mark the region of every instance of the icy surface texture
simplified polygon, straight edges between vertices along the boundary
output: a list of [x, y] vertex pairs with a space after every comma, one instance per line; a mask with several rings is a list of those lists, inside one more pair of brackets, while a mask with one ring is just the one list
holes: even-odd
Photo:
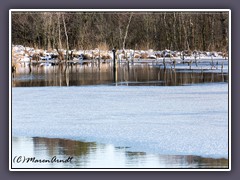
[[217, 83], [215, 84], [207, 84], [188, 86], [133, 86], [129, 87], [125, 86], [92, 86], [70, 87], [20, 87], [12, 89], [12, 135], [18, 137], [39, 137], [62, 138], [87, 141], [91, 141], [119, 146], [130, 147], [129, 150], [134, 151], [154, 153], [170, 155], [196, 155], [208, 157], [228, 157], [228, 83]]

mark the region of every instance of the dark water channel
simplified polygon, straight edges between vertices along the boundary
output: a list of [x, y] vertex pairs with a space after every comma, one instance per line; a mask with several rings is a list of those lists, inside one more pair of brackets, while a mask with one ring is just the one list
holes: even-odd
[[161, 67], [152, 66], [148, 64], [142, 64], [131, 66], [124, 64], [117, 67], [117, 71], [114, 77], [112, 66], [107, 63], [102, 65], [99, 67], [93, 64], [83, 65], [77, 64], [73, 65], [43, 66], [33, 66], [29, 67], [28, 65], [20, 64], [16, 72], [12, 74], [12, 86], [15, 87], [42, 86], [70, 86], [93, 85], [98, 85], [102, 84], [107, 85], [114, 85], [112, 84], [132, 86], [131, 85], [137, 86], [140, 85], [163, 86], [176, 86], [180, 85], [200, 83], [219, 82], [228, 82], [228, 73], [221, 73], [209, 70], [208, 71], [204, 70], [200, 71], [192, 70], [188, 68], [186, 69], [175, 70], [171, 68], [165, 69], [165, 70]]

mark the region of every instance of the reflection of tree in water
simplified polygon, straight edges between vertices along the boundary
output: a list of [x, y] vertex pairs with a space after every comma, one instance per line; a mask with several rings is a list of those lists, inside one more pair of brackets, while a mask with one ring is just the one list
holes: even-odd
[[[222, 159], [207, 158], [195, 157], [195, 160], [194, 160], [197, 164], [199, 169], [200, 168], [216, 168], [223, 167], [228, 168], [228, 159], [220, 158]], [[190, 159], [189, 162], [192, 162]]]
[[125, 153], [128, 158], [133, 158], [133, 159], [140, 156], [144, 156], [147, 154], [144, 152], [134, 152], [126, 151], [126, 153]]
[[143, 164], [146, 162], [147, 154], [144, 152], [135, 152], [127, 151], [125, 152], [126, 160], [126, 164], [130, 165]]
[[50, 157], [51, 156], [59, 155], [74, 156], [79, 156], [79, 157], [83, 156], [87, 156], [90, 152], [91, 151], [95, 151], [96, 149], [96, 143], [90, 142], [83, 142], [70, 140], [53, 138], [33, 138], [35, 152], [36, 151], [40, 149], [46, 149]]
[[221, 158], [221, 159], [208, 158], [204, 158], [199, 156], [185, 155], [160, 155], [159, 158], [160, 163], [163, 163], [168, 164], [173, 166], [176, 165], [175, 168], [182, 167], [188, 167], [190, 166], [196, 168], [228, 168], [228, 159]]
[[[158, 156], [160, 164], [164, 164], [168, 166], [170, 165], [170, 166], [174, 168], [185, 167], [204, 168], [228, 168], [228, 159], [221, 158], [221, 159], [208, 158], [204, 158], [199, 156], [185, 155], [153, 155], [153, 158], [157, 158]], [[134, 152], [126, 151], [125, 154], [127, 162], [126, 163], [131, 165], [132, 164], [143, 164], [148, 160], [146, 159], [150, 157], [144, 152]]]
[[[102, 84], [107, 84], [112, 83], [113, 75], [111, 65], [106, 63], [101, 65], [101, 69], [99, 70], [98, 66], [90, 64], [88, 65], [71, 65], [67, 66], [63, 64], [56, 66], [51, 66], [43, 67], [33, 66], [30, 75], [28, 69], [27, 71], [25, 67], [19, 68], [19, 72], [15, 74], [15, 78], [13, 80], [13, 86], [69, 86], [89, 85]], [[118, 82], [124, 83], [124, 81], [128, 85], [154, 85], [173, 86], [185, 84], [199, 83], [214, 82], [228, 82], [228, 75], [219, 73], [207, 72], [195, 72], [191, 70], [183, 71], [172, 69], [164, 69], [160, 67], [152, 67], [146, 64], [138, 65], [129, 67], [124, 64], [118, 67]]]

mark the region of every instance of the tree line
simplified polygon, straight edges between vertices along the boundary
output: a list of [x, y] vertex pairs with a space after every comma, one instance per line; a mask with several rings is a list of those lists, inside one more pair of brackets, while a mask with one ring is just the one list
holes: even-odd
[[229, 18], [228, 12], [12, 12], [12, 24], [11, 28], [12, 36], [12, 43], [46, 50], [55, 49], [64, 49], [68, 50], [75, 49], [83, 49], [83, 50], [99, 48], [111, 49], [114, 47], [118, 49], [147, 49], [162, 50], [164, 49], [179, 50], [221, 51], [226, 52], [228, 48]]

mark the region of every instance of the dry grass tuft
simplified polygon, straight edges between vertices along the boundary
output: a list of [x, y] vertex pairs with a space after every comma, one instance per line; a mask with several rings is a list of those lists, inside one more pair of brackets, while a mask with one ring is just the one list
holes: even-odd
[[108, 51], [109, 50], [109, 46], [105, 43], [101, 43], [98, 45], [98, 49], [104, 51]]

